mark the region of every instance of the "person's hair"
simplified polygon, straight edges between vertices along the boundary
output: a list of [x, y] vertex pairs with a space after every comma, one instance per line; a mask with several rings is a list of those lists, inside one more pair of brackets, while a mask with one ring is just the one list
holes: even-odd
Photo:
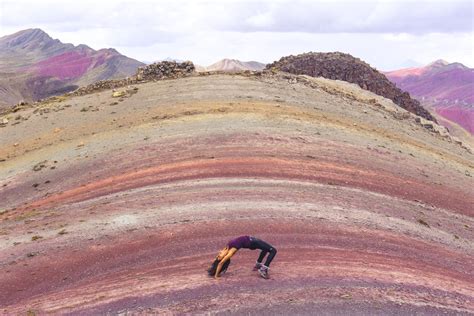
[[[217, 268], [218, 265], [220, 261], [216, 258], [211, 265], [211, 266], [208, 270], [208, 275], [210, 276], [214, 276], [216, 272]], [[226, 272], [227, 269], [230, 264], [231, 259], [229, 259], [225, 262], [224, 263], [221, 272], [220, 272], [221, 274]]]

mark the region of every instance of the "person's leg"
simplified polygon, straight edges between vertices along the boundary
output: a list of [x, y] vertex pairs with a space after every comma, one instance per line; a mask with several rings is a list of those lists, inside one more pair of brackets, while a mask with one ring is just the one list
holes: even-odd
[[260, 269], [259, 267], [259, 272], [262, 278], [268, 279], [269, 277], [269, 268], [270, 264], [275, 256], [277, 252], [276, 248], [270, 246], [269, 253], [264, 265], [261, 265]]
[[266, 255], [267, 255], [268, 251], [266, 250], [261, 250], [260, 254], [257, 260], [257, 263], [262, 263], [263, 260]]
[[267, 255], [268, 251], [262, 250], [261, 250], [260, 254], [253, 269], [253, 271], [257, 271], [262, 265], [262, 262], [265, 256]]
[[262, 266], [262, 262], [264, 258], [268, 253], [268, 251], [266, 247], [265, 246], [264, 242], [259, 239], [254, 237], [250, 237], [251, 239], [251, 245], [250, 249], [260, 249], [261, 251], [254, 267], [253, 270], [256, 271]]
[[266, 254], [272, 250], [270, 249], [274, 249], [272, 246], [264, 241], [254, 237], [252, 239], [252, 246], [256, 249], [260, 249], [261, 251], [260, 255], [257, 261], [260, 262], [262, 262]]
[[[267, 279], [269, 277], [268, 274], [269, 266], [275, 256], [277, 252], [277, 251], [274, 247], [267, 243], [257, 238], [253, 238], [252, 241], [252, 246], [256, 249], [261, 249], [262, 251], [257, 262], [256, 267], [259, 266], [258, 270], [260, 274], [262, 277]], [[267, 253], [270, 253], [264, 265], [261, 264], [261, 261]]]
[[270, 253], [266, 260], [265, 265], [267, 268], [271, 265], [270, 264], [274, 258], [277, 253], [277, 249], [273, 247], [271, 247], [271, 250], [270, 248], [269, 253]]

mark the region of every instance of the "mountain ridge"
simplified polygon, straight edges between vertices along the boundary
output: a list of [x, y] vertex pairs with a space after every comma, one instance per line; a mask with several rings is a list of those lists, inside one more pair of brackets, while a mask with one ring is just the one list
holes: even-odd
[[84, 44], [74, 45], [54, 39], [41, 29], [27, 29], [0, 38], [0, 73], [4, 74], [0, 81], [0, 107], [8, 107], [20, 101], [30, 102], [46, 97], [74, 90], [80, 86], [86, 85], [99, 80], [121, 78], [133, 74], [143, 63], [122, 55], [116, 50], [112, 48], [106, 48], [95, 50]]
[[468, 67], [458, 62], [452, 63], [442, 60], [437, 60], [425, 66], [398, 70], [387, 72], [384, 74], [400, 88], [409, 92], [433, 111], [445, 118], [460, 125], [473, 136], [474, 134], [474, 69]]

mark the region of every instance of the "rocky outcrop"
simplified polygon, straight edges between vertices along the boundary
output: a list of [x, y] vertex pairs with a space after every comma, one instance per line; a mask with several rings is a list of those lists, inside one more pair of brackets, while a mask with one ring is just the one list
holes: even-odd
[[137, 72], [135, 76], [136, 80], [141, 81], [141, 80], [172, 79], [180, 78], [192, 74], [195, 70], [194, 64], [190, 61], [186, 61], [181, 63], [173, 61], [163, 61], [161, 62], [155, 63], [148, 65], [144, 67], [139, 67]]
[[324, 53], [315, 53], [311, 52], [295, 56], [291, 55], [283, 58], [266, 66], [266, 70], [278, 70], [295, 74], [302, 74], [314, 77], [322, 77], [335, 80], [341, 80], [356, 84], [365, 89], [389, 99], [401, 107], [424, 118], [432, 121], [436, 121], [434, 117], [415, 100], [410, 97], [409, 93], [405, 92], [398, 88], [381, 73], [363, 61], [348, 54], [338, 52]]

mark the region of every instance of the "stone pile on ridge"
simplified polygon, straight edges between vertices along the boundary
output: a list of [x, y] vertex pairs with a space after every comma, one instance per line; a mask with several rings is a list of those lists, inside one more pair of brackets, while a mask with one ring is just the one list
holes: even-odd
[[178, 78], [184, 77], [193, 73], [195, 70], [194, 64], [190, 61], [187, 61], [180, 63], [173, 61], [164, 61], [155, 63], [148, 65], [144, 67], [139, 67], [136, 75], [135, 76], [137, 80], [146, 80]]
[[396, 104], [405, 109], [426, 119], [436, 122], [436, 119], [424, 108], [420, 105], [419, 101], [412, 99], [409, 94], [398, 88], [381, 73], [363, 61], [348, 54], [338, 52], [322, 53], [315, 53], [311, 52], [294, 56], [292, 55], [284, 57], [266, 66], [266, 70], [278, 70], [300, 75], [308, 75], [314, 77], [323, 77], [329, 79], [346, 81], [351, 83], [355, 83], [363, 89], [367, 90], [391, 100]]
[[189, 76], [195, 72], [195, 65], [190, 61], [180, 63], [172, 61], [163, 61], [148, 65], [144, 67], [139, 67], [135, 75], [131, 77], [117, 80], [102, 80], [78, 89], [70, 94], [73, 95], [82, 95], [104, 90], [117, 88], [148, 81], [168, 79], [175, 79]]

